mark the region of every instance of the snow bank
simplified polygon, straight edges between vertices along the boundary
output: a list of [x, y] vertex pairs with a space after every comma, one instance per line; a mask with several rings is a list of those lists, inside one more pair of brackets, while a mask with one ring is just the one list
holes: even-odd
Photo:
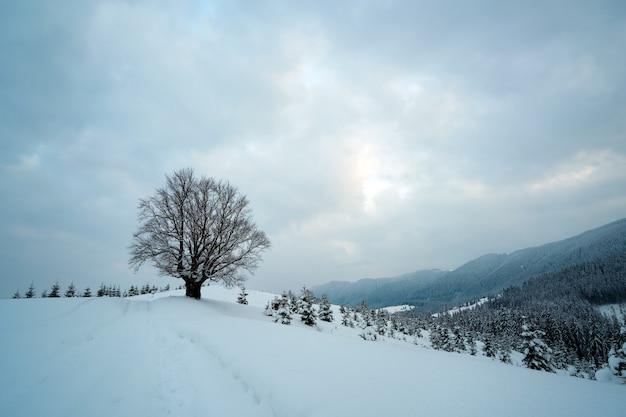
[[221, 416], [374, 416], [427, 415], [431, 417], [456, 415], [479, 416], [580, 416], [584, 415], [623, 416], [626, 405], [625, 387], [518, 368], [485, 358], [434, 351], [383, 337], [374, 342], [365, 342], [358, 336], [359, 330], [342, 327], [337, 321], [309, 328], [296, 320], [289, 326], [277, 324], [263, 314], [263, 306], [273, 295], [250, 291], [249, 305], [235, 304], [238, 289], [204, 288], [202, 301], [187, 299], [179, 292], [141, 296], [127, 299], [56, 299], [0, 300], [0, 335], [2, 342], [0, 369], [0, 415], [7, 416]]

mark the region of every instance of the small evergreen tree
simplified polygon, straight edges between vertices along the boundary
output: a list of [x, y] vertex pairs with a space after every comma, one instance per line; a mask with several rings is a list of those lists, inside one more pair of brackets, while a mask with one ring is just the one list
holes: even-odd
[[490, 337], [489, 336], [485, 336], [484, 341], [483, 351], [486, 357], [495, 358], [495, 351]]
[[137, 288], [133, 285], [132, 284], [128, 291], [128, 296], [131, 297], [138, 295], [139, 295], [139, 290], [138, 292]]
[[31, 283], [26, 293], [25, 294], [25, 298], [34, 298], [36, 295], [35, 288], [33, 283]]
[[333, 313], [331, 309], [331, 305], [326, 295], [324, 293], [320, 302], [319, 311], [319, 319], [327, 322], [331, 322], [334, 320], [333, 315]]
[[290, 310], [291, 314], [299, 314], [300, 310], [298, 298], [293, 293], [290, 289], [287, 294], [287, 295], [289, 302]]
[[470, 355], [476, 355], [477, 351], [476, 342], [474, 338], [474, 336], [472, 332], [468, 332], [467, 331], [466, 336], [467, 345], [469, 348]]
[[88, 298], [92, 296], [91, 291], [89, 285], [84, 291], [82, 296]]
[[439, 350], [452, 351], [452, 345], [450, 341], [449, 330], [443, 326], [437, 324], [430, 332], [430, 338], [431, 346], [435, 349]]
[[461, 330], [459, 326], [455, 326], [452, 332], [452, 339], [451, 344], [452, 350], [456, 351], [457, 352], [462, 352], [466, 350], [465, 343], [464, 339], [461, 333]]
[[248, 303], [248, 302], [247, 298], [248, 294], [246, 291], [244, 286], [242, 286], [241, 289], [240, 293], [238, 295], [237, 302], [240, 304], [247, 305]]
[[554, 372], [551, 363], [551, 350], [542, 339], [545, 333], [540, 330], [534, 330], [527, 324], [522, 325], [522, 344], [521, 349], [525, 356], [522, 361], [529, 369], [542, 370], [549, 372]]
[[280, 306], [280, 300], [278, 297], [274, 297], [274, 299], [268, 302], [266, 305], [264, 313], [267, 316], [271, 316], [275, 317]]
[[65, 297], [70, 298], [75, 297], [76, 295], [76, 289], [72, 281], [71, 283], [68, 287], [65, 293]]
[[455, 344], [453, 338], [452, 339], [450, 335], [450, 331], [446, 326], [441, 326], [438, 328], [440, 333], [439, 337], [441, 342], [441, 349], [448, 352], [453, 352], [455, 349]]
[[376, 315], [377, 317], [376, 310], [372, 309], [368, 311], [368, 312], [364, 317], [364, 323], [366, 327], [373, 326], [375, 326], [376, 320]]
[[48, 297], [47, 290], [43, 290], [43, 292], [41, 294], [41, 298], [46, 298]]
[[291, 322], [292, 317], [291, 316], [291, 308], [288, 295], [284, 291], [278, 303], [278, 307], [274, 314], [274, 321], [282, 324], [289, 325]]
[[12, 298], [15, 299], [20, 299], [22, 298], [20, 293], [19, 290], [15, 290], [17, 291], [13, 294]]
[[312, 326], [316, 324], [317, 315], [313, 306], [313, 296], [312, 292], [305, 287], [303, 287], [301, 293], [299, 301], [299, 313], [301, 317], [301, 321], [308, 326]]
[[344, 326], [350, 327], [354, 327], [354, 325], [352, 321], [350, 312], [349, 308], [346, 308], [342, 303], [339, 310], [342, 316], [342, 319], [341, 324]]
[[104, 284], [105, 283], [102, 283], [97, 292], [97, 297], [102, 297], [106, 295], [106, 288]]
[[376, 332], [380, 335], [384, 336], [387, 332], [387, 317], [386, 310], [378, 310], [378, 311], [375, 315]]
[[355, 320], [362, 329], [367, 327], [374, 326], [375, 322], [375, 311], [368, 308], [364, 301], [360, 304], [355, 311]]
[[503, 345], [500, 347], [499, 354], [499, 358], [501, 362], [509, 364], [511, 363], [511, 349], [512, 348], [507, 345]]
[[51, 288], [50, 292], [48, 296], [50, 298], [59, 298], [60, 296], [60, 287], [58, 281], [57, 281]]
[[359, 335], [362, 338], [367, 341], [376, 341], [377, 339], [377, 334], [376, 329], [372, 326], [368, 326], [364, 328], [363, 328]]
[[[372, 319], [370, 310], [367, 304], [365, 299], [363, 299], [355, 311], [355, 316], [357, 312], [358, 312], [363, 320], [362, 326], [365, 327], [371, 326], [373, 325], [373, 321]], [[357, 321], [356, 317], [354, 321]]]
[[613, 374], [619, 378], [626, 384], [626, 343], [624, 343], [620, 349], [612, 348], [609, 353], [609, 357], [608, 361], [609, 367]]

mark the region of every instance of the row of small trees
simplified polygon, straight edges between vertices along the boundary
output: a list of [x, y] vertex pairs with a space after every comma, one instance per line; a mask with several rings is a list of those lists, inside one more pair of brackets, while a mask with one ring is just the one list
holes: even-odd
[[283, 292], [281, 297], [276, 297], [265, 306], [265, 315], [272, 317], [274, 321], [287, 325], [291, 324], [294, 315], [299, 315], [302, 322], [309, 326], [314, 326], [318, 319], [327, 322], [332, 322], [334, 319], [330, 303], [325, 295], [324, 295], [319, 303], [318, 308], [315, 308], [315, 298], [312, 292], [305, 287], [302, 287], [301, 294], [298, 298], [291, 292]]
[[[152, 294], [170, 290], [169, 284], [162, 288], [157, 287], [147, 283], [141, 287], [132, 285], [128, 290], [121, 291], [119, 286], [105, 285], [103, 282], [96, 292], [95, 296], [100, 297], [129, 297], [146, 294]], [[39, 297], [44, 298], [57, 298], [64, 297], [68, 298], [79, 297], [92, 297], [94, 294], [89, 286], [85, 288], [82, 292], [77, 289], [73, 282], [69, 284], [66, 290], [62, 294], [60, 284], [56, 281], [49, 290], [43, 290]], [[33, 283], [32, 282], [22, 297], [18, 289], [12, 296], [13, 299], [30, 298], [36, 298], [37, 294]]]

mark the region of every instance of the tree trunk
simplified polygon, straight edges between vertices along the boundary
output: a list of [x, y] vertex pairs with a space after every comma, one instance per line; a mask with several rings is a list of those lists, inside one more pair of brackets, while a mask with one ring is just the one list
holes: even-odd
[[193, 281], [186, 281], [186, 295], [187, 297], [191, 297], [196, 299], [200, 299], [201, 297], [201, 283], [200, 283]]

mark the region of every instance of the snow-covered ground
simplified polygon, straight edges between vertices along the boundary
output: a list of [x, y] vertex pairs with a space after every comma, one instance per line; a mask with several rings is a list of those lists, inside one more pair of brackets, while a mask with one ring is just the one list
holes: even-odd
[[626, 387], [518, 368], [485, 358], [437, 351], [392, 339], [367, 342], [358, 337], [358, 330], [340, 326], [338, 312], [333, 323], [320, 323], [317, 328], [306, 327], [295, 318], [290, 327], [275, 323], [263, 314], [263, 308], [272, 295], [250, 291], [249, 305], [235, 304], [238, 289], [203, 288], [203, 300], [185, 299], [181, 291], [127, 298], [0, 300], [0, 415], [13, 417], [130, 416], [285, 416], [467, 416], [624, 416], [626, 412]]
[[622, 322], [624, 322], [626, 318], [626, 304], [609, 304], [598, 307], [598, 310], [606, 316], [613, 316]]
[[410, 305], [404, 305], [390, 306], [382, 308], [384, 310], [391, 314], [399, 312], [404, 312], [411, 311], [414, 307]]
[[[447, 314], [453, 315], [463, 311], [470, 310], [471, 310], [485, 303], [489, 300], [487, 297], [484, 297], [479, 300], [475, 303], [468, 305], [459, 307], [455, 307], [446, 311]], [[438, 313], [434, 313], [433, 316], [436, 317], [440, 314]]]

